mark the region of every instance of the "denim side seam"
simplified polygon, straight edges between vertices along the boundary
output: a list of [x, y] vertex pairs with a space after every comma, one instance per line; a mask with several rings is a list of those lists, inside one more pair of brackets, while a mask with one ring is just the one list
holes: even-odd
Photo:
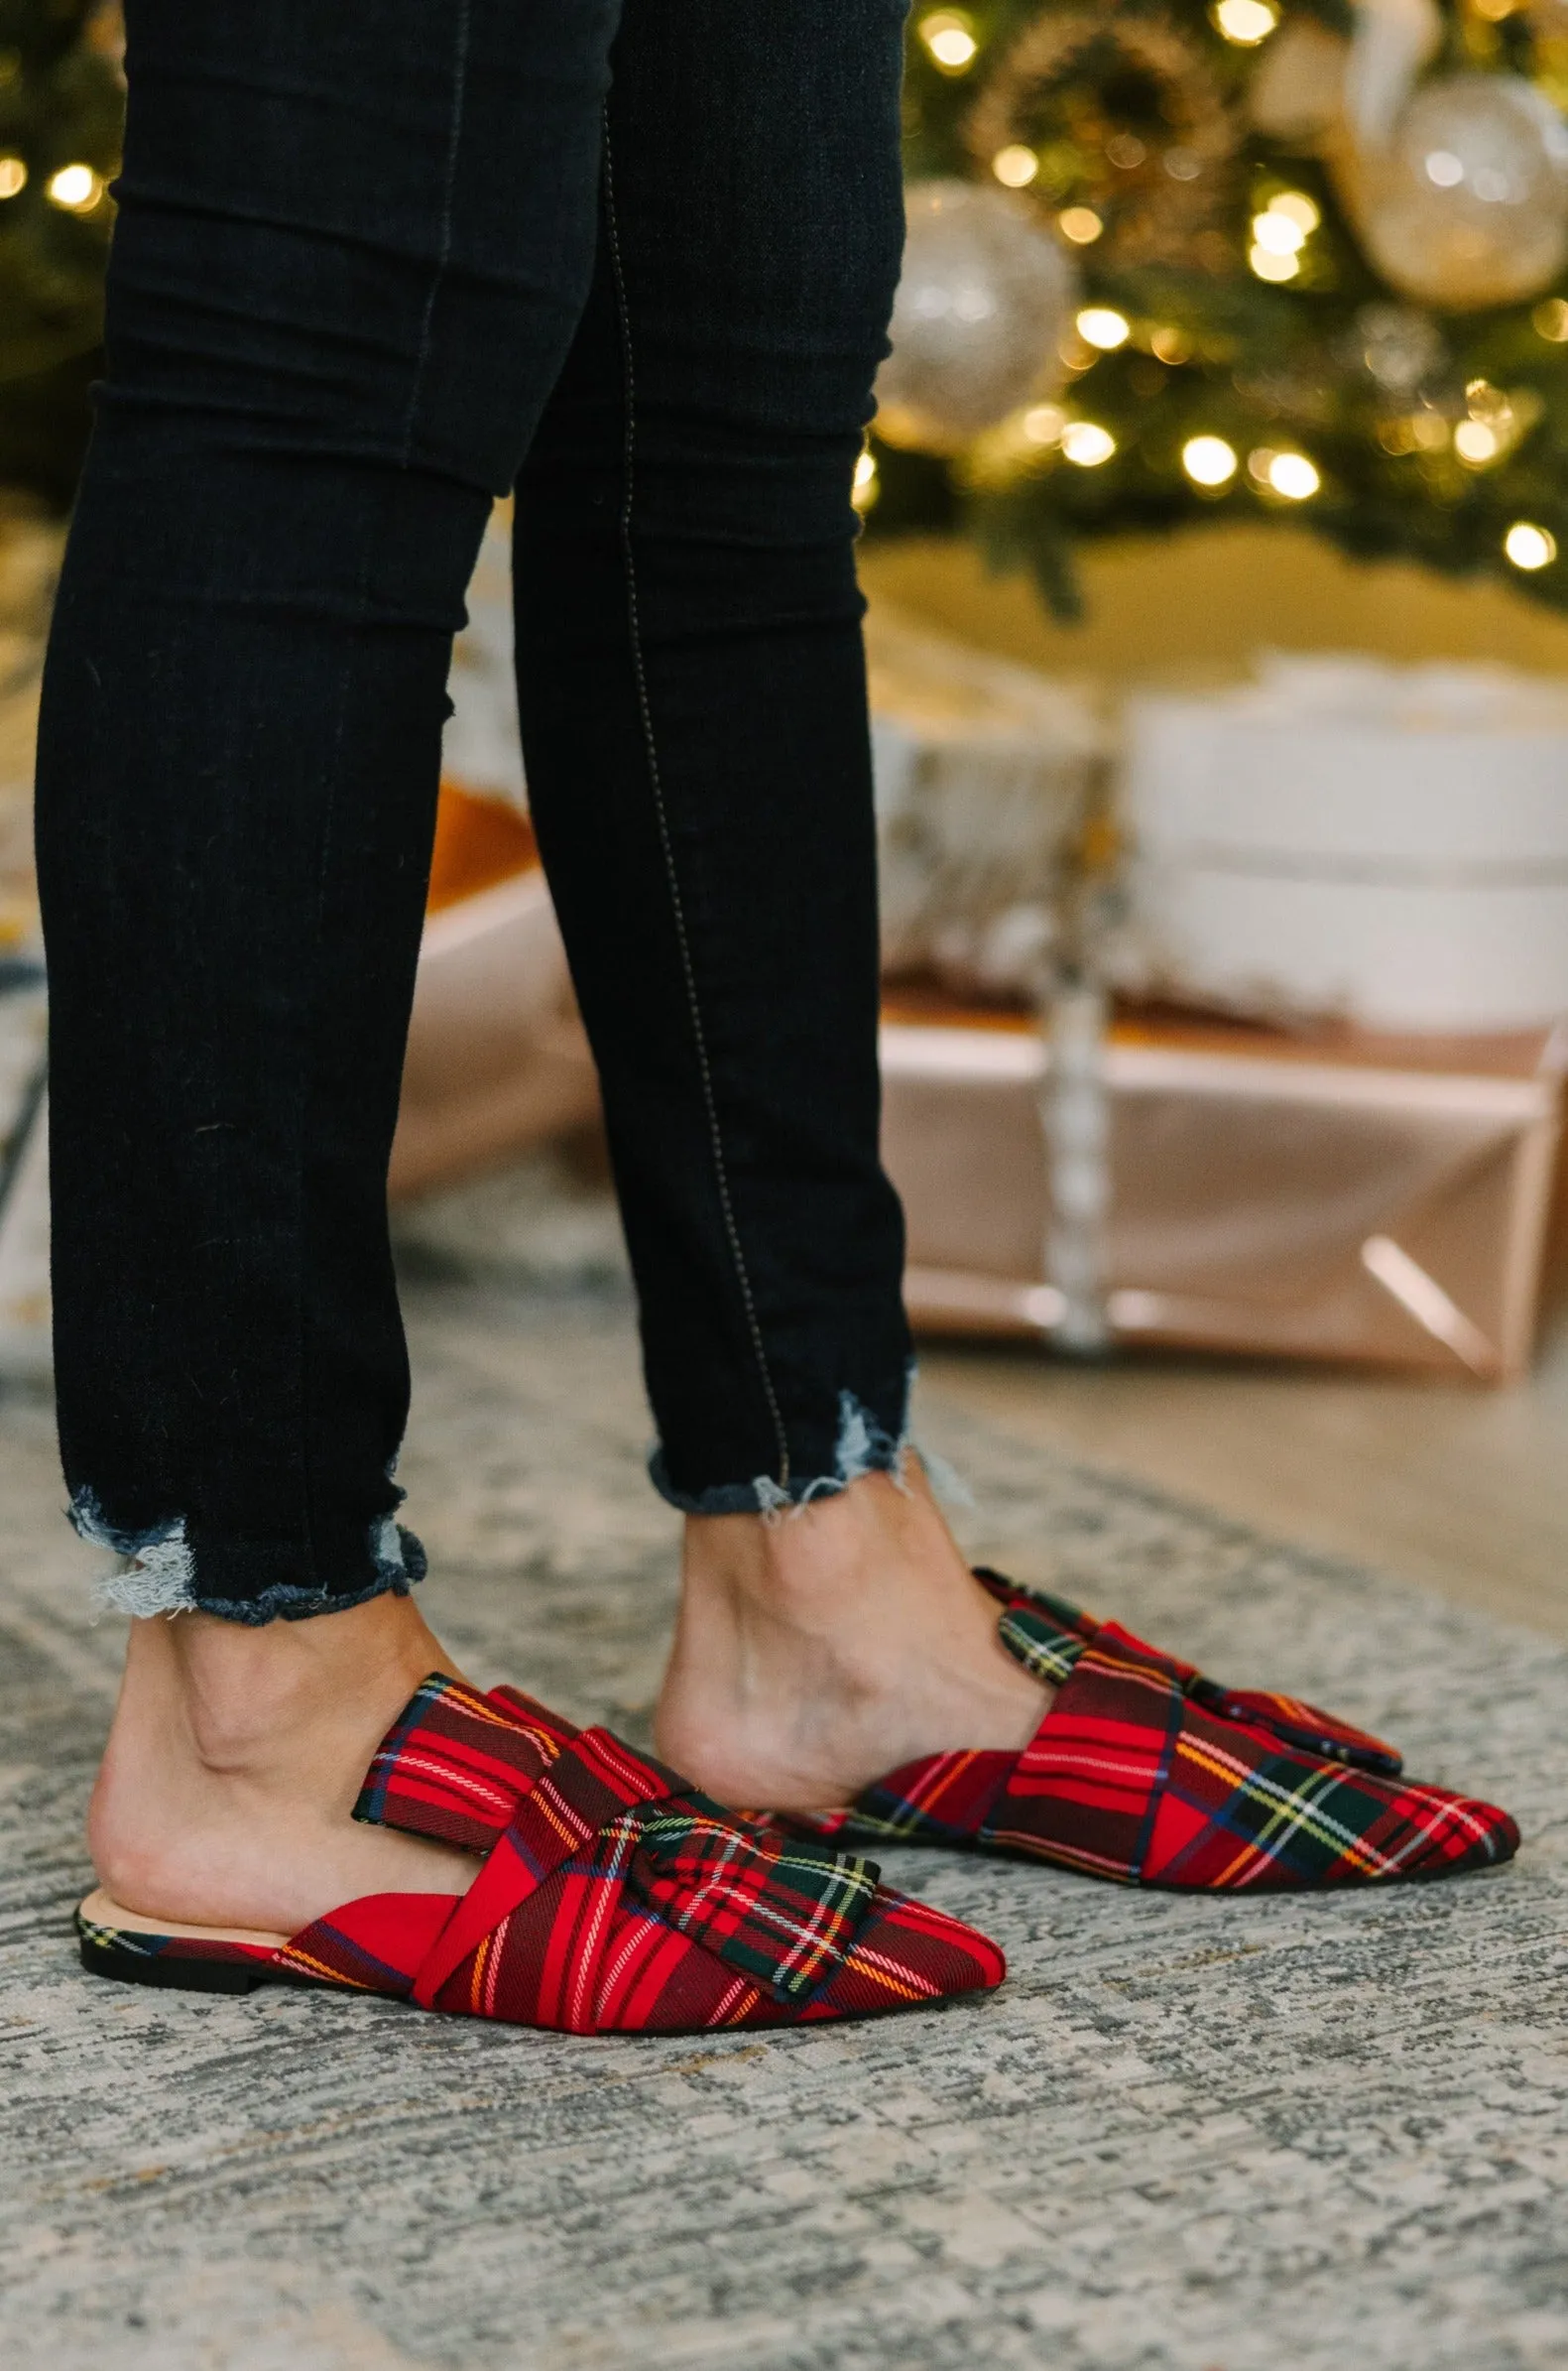
[[413, 375], [400, 465], [406, 469], [411, 465], [420, 406], [424, 388], [435, 310], [451, 261], [457, 183], [461, 154], [472, 32], [472, 0], [458, 0], [453, 55], [453, 97], [443, 188], [438, 251], [434, 261], [421, 327], [421, 340]]
[[753, 1486], [774, 1493], [777, 1503], [790, 1503], [791, 1490], [788, 1436], [770, 1367], [734, 1207], [690, 941], [672, 842], [644, 656], [633, 530], [636, 450], [636, 382], [628, 294], [616, 207], [608, 103], [604, 111], [604, 215], [611, 261], [622, 355], [625, 414], [622, 508], [620, 526], [632, 662], [647, 767], [700, 1081], [721, 1214], [762, 1392], [779, 1452], [779, 1474]]

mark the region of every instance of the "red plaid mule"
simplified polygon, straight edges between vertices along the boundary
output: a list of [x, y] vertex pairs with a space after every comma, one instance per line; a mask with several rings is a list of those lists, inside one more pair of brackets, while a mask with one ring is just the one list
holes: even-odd
[[83, 1965], [96, 1975], [203, 1991], [244, 1992], [265, 1981], [303, 1981], [387, 1994], [423, 2007], [573, 2033], [676, 2033], [778, 2026], [865, 2016], [998, 1986], [1006, 1971], [1002, 1952], [976, 1930], [880, 1886], [876, 1866], [729, 1814], [601, 1728], [579, 1731], [509, 1687], [484, 1695], [439, 1675], [424, 1682], [376, 1754], [354, 1815], [485, 1854], [466, 1896], [383, 1895], [352, 1901], [280, 1944], [145, 1933], [115, 1922], [114, 1905], [96, 1894], [76, 1914]]
[[1297, 1889], [1443, 1876], [1507, 1863], [1518, 1848], [1518, 1828], [1506, 1810], [1402, 1778], [1400, 1757], [1383, 1742], [1291, 1696], [1225, 1688], [1186, 1664], [1054, 1597], [1025, 1591], [984, 1568], [976, 1575], [1001, 1603], [1000, 1638], [1025, 1668], [1058, 1691], [1034, 1738], [1022, 1752], [954, 1752], [913, 1762], [872, 1785], [846, 1809], [786, 1821], [787, 1828], [831, 1839], [944, 1844], [1018, 1853], [1124, 1883], [1195, 1890]]

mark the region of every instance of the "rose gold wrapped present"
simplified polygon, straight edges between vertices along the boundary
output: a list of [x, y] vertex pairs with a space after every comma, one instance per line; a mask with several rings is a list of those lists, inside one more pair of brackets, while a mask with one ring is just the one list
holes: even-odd
[[[1531, 1354], [1557, 1151], [1566, 1043], [1563, 1030], [1482, 1040], [1388, 1039], [1343, 1031], [1307, 1040], [1237, 1026], [1199, 1026], [1149, 1017], [1117, 1025], [1105, 1053], [1111, 1196], [1105, 1255], [1109, 1327], [1114, 1339], [1326, 1359], [1371, 1361], [1498, 1382], [1519, 1374]], [[909, 1215], [908, 1298], [918, 1328], [1050, 1335], [1063, 1306], [1047, 1275], [1048, 1174], [1040, 1105], [1047, 1057], [1039, 1036], [1023, 1018], [894, 1009], [884, 1025], [885, 1156]]]

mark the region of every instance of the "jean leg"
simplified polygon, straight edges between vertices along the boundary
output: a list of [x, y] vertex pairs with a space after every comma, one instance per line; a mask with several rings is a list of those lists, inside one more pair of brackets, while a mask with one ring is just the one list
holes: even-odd
[[117, 1593], [134, 1612], [192, 1605], [250, 1622], [343, 1606], [418, 1576], [419, 1550], [393, 1521], [409, 1377], [387, 1237], [385, 1183], [428, 865], [450, 640], [491, 495], [509, 487], [572, 335], [593, 267], [603, 98], [620, 0], [407, 0], [326, 12], [302, 0], [129, 0], [127, 152], [110, 277], [107, 376], [64, 570], [47, 676], [39, 770], [39, 856], [51, 976], [57, 1360], [62, 1456], [78, 1528], [140, 1560]]
[[655, 1474], [678, 1505], [749, 1511], [799, 1500], [900, 1455], [910, 1350], [902, 1305], [903, 1216], [878, 1162], [876, 856], [851, 489], [901, 259], [903, 216], [899, 167], [901, 0], [627, 0], [608, 111], [608, 196], [593, 294], [518, 488], [520, 700], [536, 819], [603, 1080], [611, 1144], [639, 1288], [646, 1368], [662, 1444]]

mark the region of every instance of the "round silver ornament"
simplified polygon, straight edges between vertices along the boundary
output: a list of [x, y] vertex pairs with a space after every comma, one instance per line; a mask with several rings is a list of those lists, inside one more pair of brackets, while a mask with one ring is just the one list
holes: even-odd
[[1389, 396], [1408, 398], [1425, 382], [1437, 376], [1448, 362], [1448, 350], [1440, 331], [1426, 313], [1395, 304], [1371, 304], [1360, 309], [1355, 317], [1354, 334], [1346, 346], [1379, 387]]
[[1442, 310], [1467, 311], [1518, 302], [1551, 285], [1568, 257], [1568, 125], [1539, 89], [1511, 74], [1461, 73], [1427, 81], [1402, 111], [1387, 150], [1362, 154], [1356, 209], [1367, 254], [1385, 278], [1401, 293]]
[[1065, 375], [1057, 350], [1077, 303], [1077, 278], [1071, 262], [1053, 234], [1003, 193], [963, 182], [942, 180], [912, 185], [906, 194], [907, 242], [891, 330], [893, 349], [877, 380], [878, 432], [891, 442], [938, 451], [955, 449], [1037, 394], [1049, 394]]

